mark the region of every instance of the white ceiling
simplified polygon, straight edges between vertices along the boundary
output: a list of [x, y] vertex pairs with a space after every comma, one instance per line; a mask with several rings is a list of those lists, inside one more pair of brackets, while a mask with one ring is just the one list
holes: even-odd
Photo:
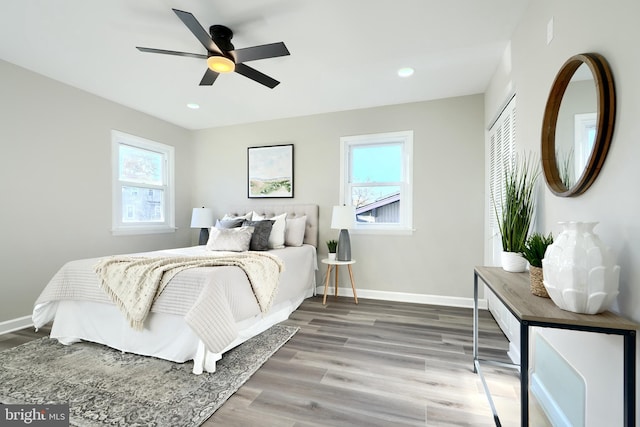
[[[289, 117], [482, 93], [485, 89], [529, 0], [164, 0], [4, 0], [0, 17], [0, 58], [49, 77], [189, 129], [197, 129]], [[213, 24], [228, 25], [234, 32], [233, 44], [238, 48], [283, 41], [291, 52], [290, 56], [255, 61], [248, 64], [282, 82], [274, 89], [269, 89], [236, 73], [221, 75], [213, 86], [198, 86], [206, 68], [205, 60], [138, 52], [137, 46], [206, 54], [204, 48], [173, 12], [172, 8], [191, 12], [206, 30]], [[416, 72], [410, 79], [397, 77], [397, 68], [411, 66]], [[196, 111], [187, 108], [186, 103], [197, 103], [202, 107]]]

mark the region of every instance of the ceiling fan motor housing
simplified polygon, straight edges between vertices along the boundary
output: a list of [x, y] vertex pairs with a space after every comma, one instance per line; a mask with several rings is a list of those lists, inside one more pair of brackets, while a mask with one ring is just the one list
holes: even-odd
[[209, 31], [212, 39], [217, 46], [224, 51], [227, 52], [231, 51], [235, 49], [233, 44], [230, 42], [233, 37], [233, 32], [228, 27], [221, 25], [211, 25]]

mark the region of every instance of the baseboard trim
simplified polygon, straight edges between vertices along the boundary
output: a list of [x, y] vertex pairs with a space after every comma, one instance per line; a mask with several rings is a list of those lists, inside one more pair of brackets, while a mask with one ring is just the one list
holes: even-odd
[[510, 358], [515, 365], [520, 365], [520, 351], [519, 346], [513, 343], [514, 342], [509, 342], [509, 349], [507, 353]]
[[25, 316], [19, 318], [13, 319], [6, 321], [0, 322], [0, 335], [10, 333], [19, 330], [27, 328], [34, 325], [31, 316]]
[[[357, 294], [359, 298], [371, 299], [424, 304], [446, 306], [466, 308], [473, 308], [473, 298], [458, 297], [408, 293], [371, 290], [356, 288]], [[352, 288], [338, 287], [338, 296], [353, 297]], [[479, 299], [478, 303], [479, 309], [488, 309], [487, 299]], [[324, 286], [316, 286], [316, 295], [324, 295]], [[333, 296], [334, 292], [331, 286], [327, 295]]]
[[536, 373], [535, 372], [531, 374], [531, 387], [530, 389], [532, 394], [537, 400], [540, 406], [553, 426], [564, 427], [571, 427], [572, 423], [568, 419], [556, 402], [549, 393]]

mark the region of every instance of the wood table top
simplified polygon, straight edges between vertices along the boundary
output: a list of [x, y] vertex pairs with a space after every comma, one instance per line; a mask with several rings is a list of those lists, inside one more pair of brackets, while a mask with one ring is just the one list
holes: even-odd
[[524, 321], [550, 323], [561, 325], [581, 326], [591, 328], [607, 328], [621, 330], [635, 330], [640, 329], [640, 325], [630, 320], [609, 311], [598, 314], [580, 314], [560, 309], [550, 298], [539, 297], [531, 293], [529, 273], [515, 273], [507, 272], [500, 267], [492, 267], [476, 266], [474, 271], [518, 319]]

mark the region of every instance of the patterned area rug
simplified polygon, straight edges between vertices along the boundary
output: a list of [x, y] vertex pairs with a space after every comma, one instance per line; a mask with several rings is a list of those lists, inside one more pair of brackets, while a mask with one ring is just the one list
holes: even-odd
[[0, 402], [10, 404], [36, 404], [69, 403], [71, 425], [92, 427], [99, 426], [200, 426], [264, 363], [297, 332], [298, 328], [281, 325], [277, 325], [226, 353], [218, 363], [216, 373], [192, 374], [192, 362], [180, 364], [154, 358], [122, 353], [104, 346], [91, 343], [81, 343], [65, 346], [49, 338], [39, 339], [0, 353]]

